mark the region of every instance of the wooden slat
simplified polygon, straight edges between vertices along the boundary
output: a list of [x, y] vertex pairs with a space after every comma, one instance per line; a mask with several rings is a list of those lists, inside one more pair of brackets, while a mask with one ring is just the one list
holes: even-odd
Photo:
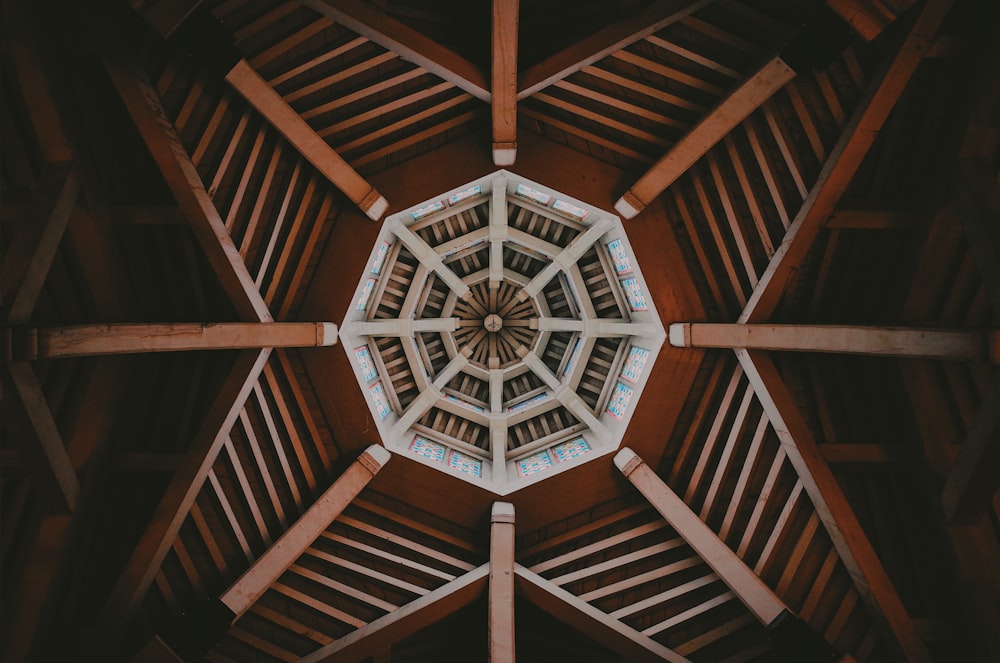
[[469, 61], [386, 14], [373, 6], [357, 0], [303, 0], [303, 4], [406, 59], [486, 102], [490, 102], [490, 91], [485, 75]]

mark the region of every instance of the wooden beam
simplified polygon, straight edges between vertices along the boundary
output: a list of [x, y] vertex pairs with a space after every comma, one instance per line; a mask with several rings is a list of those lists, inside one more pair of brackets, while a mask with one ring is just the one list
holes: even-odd
[[[109, 324], [30, 328], [23, 330], [15, 330], [15, 346], [24, 345], [26, 358], [33, 360], [98, 355], [201, 350], [252, 349], [280, 347], [326, 347], [337, 343], [337, 326], [332, 323], [296, 323], [268, 322], [264, 323], [217, 323]], [[23, 338], [17, 339], [18, 333], [23, 333]]]
[[362, 627], [342, 637], [312, 653], [299, 659], [299, 663], [333, 663], [337, 661], [360, 661], [384, 651], [386, 647], [411, 635], [470, 604], [481, 596], [487, 584], [490, 564], [483, 564], [475, 569]]
[[490, 663], [513, 663], [515, 659], [514, 605], [515, 525], [514, 505], [506, 502], [495, 502], [492, 507], [489, 587], [488, 596], [488, 638]]
[[76, 204], [80, 189], [80, 182], [76, 168], [71, 164], [50, 167], [40, 180], [33, 195], [30, 225], [15, 236], [13, 243], [9, 246], [0, 269], [0, 302], [6, 310], [6, 317], [9, 322], [17, 324], [26, 322], [31, 316], [68, 223]]
[[163, 109], [159, 96], [132, 59], [122, 53], [108, 49], [103, 58], [105, 67], [125, 106], [183, 213], [187, 219], [207, 258], [238, 313], [243, 319], [269, 323], [273, 318], [242, 258], [173, 125]]
[[491, 81], [491, 104], [493, 139], [493, 161], [496, 166], [509, 166], [515, 162], [517, 145], [517, 60], [519, 13], [519, 0], [492, 0]]
[[845, 229], [875, 230], [894, 229], [903, 227], [903, 214], [895, 210], [853, 209], [837, 209], [825, 222], [826, 228]]
[[978, 269], [995, 315], [1000, 317], [1000, 183], [991, 175], [989, 163], [979, 158], [966, 157], [959, 160], [952, 186], [957, 216], [965, 233], [972, 256]]
[[304, 552], [316, 539], [343, 511], [390, 459], [391, 455], [383, 446], [372, 445], [365, 451], [269, 549], [228, 589], [221, 595], [221, 600], [234, 614], [233, 622], [246, 612], [254, 603]]
[[415, 30], [396, 20], [374, 6], [357, 0], [301, 0], [303, 4], [349, 29], [361, 35], [464, 90], [476, 98], [489, 102], [491, 95], [485, 76], [481, 70], [469, 61]]
[[[44, 496], [48, 508], [57, 512], [70, 513], [76, 508], [80, 493], [80, 483], [41, 386], [31, 365], [24, 362], [12, 362], [6, 368], [30, 426], [29, 439], [24, 439], [19, 449], [19, 458], [27, 468], [34, 487]], [[23, 440], [21, 436], [15, 436], [15, 441]]]
[[867, 41], [871, 41], [876, 37], [897, 18], [896, 14], [880, 0], [826, 0], [826, 5], [839, 16]]
[[849, 465], [881, 465], [902, 462], [903, 458], [902, 450], [889, 445], [872, 443], [825, 443], [819, 445], [820, 450], [827, 462], [832, 464]]
[[376, 221], [380, 219], [388, 207], [386, 199], [317, 134], [306, 122], [256, 71], [245, 59], [241, 59], [226, 75], [225, 80], [255, 108], [325, 177], [340, 190], [370, 218]]
[[891, 327], [829, 325], [709, 323], [673, 323], [669, 329], [669, 342], [676, 347], [723, 348], [854, 354], [899, 357], [911, 357], [982, 363], [991, 361], [989, 349], [990, 339], [996, 336], [997, 332]]
[[795, 77], [795, 71], [779, 57], [775, 56], [770, 59], [725, 98], [648, 170], [615, 204], [615, 208], [624, 218], [631, 219], [640, 212], [734, 128]]
[[154, 636], [137, 652], [132, 663], [184, 663], [184, 660], [158, 636]]
[[890, 579], [811, 433], [792, 396], [769, 356], [759, 351], [737, 350], [736, 354], [778, 437], [782, 449], [793, 466], [832, 542], [876, 624], [886, 641], [908, 661], [929, 662], [931, 658]]
[[686, 658], [617, 620], [521, 565], [517, 564], [515, 568], [517, 591], [531, 602], [557, 619], [567, 624], [593, 640], [617, 653], [624, 660], [637, 663], [641, 662], [660, 663], [667, 661], [674, 663], [688, 662]]
[[122, 629], [138, 606], [157, 573], [198, 495], [242, 408], [270, 354], [270, 349], [240, 353], [196, 433], [181, 466], [175, 473], [146, 528], [142, 534], [114, 587], [100, 615], [99, 628], [102, 637], [117, 641]]
[[643, 495], [646, 499], [683, 538], [701, 558], [730, 588], [741, 600], [761, 623], [766, 626], [773, 622], [787, 607], [762, 580], [751, 571], [743, 562], [656, 474], [636, 453], [627, 447], [617, 453], [614, 459], [615, 464], [622, 473]]
[[517, 99], [521, 100], [566, 78], [572, 74], [626, 47], [655, 33], [713, 2], [715, 0], [657, 0], [639, 12], [604, 28], [527, 69], [520, 78]]
[[949, 521], [969, 523], [980, 519], [996, 493], [1000, 476], [996, 469], [1000, 464], [1000, 373], [995, 373], [980, 405], [980, 409], [961, 447], [957, 458], [946, 478], [941, 495], [944, 512]]
[[866, 94], [860, 101], [825, 163], [816, 181], [788, 229], [782, 242], [772, 256], [768, 266], [750, 297], [737, 322], [763, 322], [774, 312], [789, 278], [803, 262], [823, 222], [831, 216], [854, 175], [923, 57], [939, 26], [951, 8], [953, 0], [928, 0], [899, 49], [872, 79]]
[[166, 39], [202, 4], [202, 0], [137, 0], [130, 3], [139, 13], [145, 22], [157, 32], [162, 38]]

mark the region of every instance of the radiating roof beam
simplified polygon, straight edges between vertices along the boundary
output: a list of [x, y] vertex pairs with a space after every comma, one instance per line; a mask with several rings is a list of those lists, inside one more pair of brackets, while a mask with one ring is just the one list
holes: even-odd
[[663, 29], [669, 25], [714, 2], [716, 0], [657, 0], [634, 15], [606, 27], [553, 55], [523, 72], [519, 83], [517, 99], [523, 99], [620, 50]]
[[491, 49], [491, 108], [493, 139], [493, 160], [495, 165], [502, 166], [512, 165], [516, 161], [517, 139], [517, 61], [519, 10], [519, 0], [492, 0], [491, 30], [492, 34]]
[[795, 77], [795, 72], [779, 55], [770, 59], [726, 97], [646, 172], [615, 204], [616, 211], [627, 219], [635, 217], [661, 193], [703, 156], [734, 128]]
[[402, 241], [405, 246], [417, 259], [421, 263], [438, 274], [450, 289], [459, 297], [463, 297], [469, 293], [469, 286], [448, 267], [444, 264], [440, 254], [436, 250], [397, 219], [390, 224], [391, 232]]
[[736, 350], [736, 354], [779, 440], [782, 449], [795, 470], [834, 546], [887, 644], [897, 650], [906, 661], [929, 662], [931, 658], [926, 646], [920, 637], [897, 592], [830, 468], [791, 394], [770, 357], [764, 351]]
[[503, 245], [508, 236], [507, 207], [507, 179], [503, 176], [498, 176], [492, 180], [491, 203], [489, 229], [490, 250], [489, 263], [489, 282], [492, 288], [504, 280]]
[[521, 300], [538, 295], [558, 272], [570, 270], [589, 248], [598, 241], [614, 225], [610, 218], [601, 218], [583, 232], [575, 237], [567, 246], [554, 256], [552, 262], [547, 265], [519, 292], [518, 296]]
[[459, 328], [459, 318], [429, 318], [413, 319], [407, 318], [405, 319], [393, 319], [352, 322], [351, 331], [360, 336], [411, 337], [418, 333], [429, 332], [453, 332]]
[[268, 322], [264, 323], [218, 323], [106, 324], [28, 328], [14, 331], [14, 352], [24, 351], [23, 358], [31, 360], [116, 354], [205, 350], [255, 349], [281, 347], [327, 347], [337, 342], [337, 326], [332, 323], [286, 322]]
[[220, 597], [221, 603], [232, 612], [232, 623], [245, 613], [256, 601], [312, 544], [344, 510], [391, 458], [390, 452], [380, 445], [370, 445], [288, 530], [231, 586]]
[[574, 595], [517, 563], [515, 567], [517, 592], [541, 609], [619, 655], [624, 660], [640, 663], [690, 663], [687, 659], [582, 600]]
[[490, 663], [514, 663], [515, 659], [514, 583], [515, 579], [515, 512], [513, 504], [505, 502], [495, 502], [492, 507], [491, 516], [491, 525], [488, 602], [488, 646]]
[[892, 327], [832, 325], [708, 323], [673, 323], [669, 329], [669, 342], [676, 347], [724, 348], [833, 353], [935, 359], [970, 362], [990, 362], [988, 347], [991, 338], [997, 337], [998, 332]]
[[832, 214], [858, 168], [923, 57], [940, 25], [952, 6], [954, 0], [928, 0], [900, 47], [872, 78], [868, 90], [860, 101], [821, 170], [814, 185], [788, 229], [782, 242], [772, 256], [768, 266], [747, 302], [738, 322], [761, 322], [769, 318], [777, 307], [787, 281], [802, 263], [822, 225]]
[[364, 212], [372, 220], [378, 221], [388, 208], [388, 202], [371, 184], [360, 175], [308, 125], [304, 119], [261, 77], [245, 59], [241, 59], [225, 76], [226, 81], [270, 122], [300, 153], [310, 163]]
[[382, 652], [387, 646], [400, 641], [412, 635], [469, 605], [482, 595], [488, 583], [489, 564], [484, 564], [442, 586], [342, 637], [310, 654], [299, 659], [298, 663], [333, 663], [337, 661], [360, 661]]
[[360, 35], [365, 37], [415, 64], [464, 90], [480, 100], [490, 102], [491, 95], [485, 75], [481, 70], [469, 61], [415, 30], [391, 17], [374, 6], [359, 0], [301, 0], [303, 4]]

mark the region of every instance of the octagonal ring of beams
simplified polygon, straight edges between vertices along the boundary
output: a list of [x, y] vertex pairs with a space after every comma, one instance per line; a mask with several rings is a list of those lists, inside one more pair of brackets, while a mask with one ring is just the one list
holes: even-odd
[[648, 302], [646, 286], [619, 218], [507, 171], [500, 171], [387, 218], [376, 242], [341, 329], [341, 341], [350, 358], [386, 448], [502, 495], [617, 450], [665, 336], [659, 317]]

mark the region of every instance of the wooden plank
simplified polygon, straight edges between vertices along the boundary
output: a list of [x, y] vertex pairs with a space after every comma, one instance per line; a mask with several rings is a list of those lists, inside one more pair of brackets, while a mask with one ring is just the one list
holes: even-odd
[[37, 184], [31, 207], [32, 223], [16, 236], [13, 243], [9, 246], [0, 269], [0, 304], [7, 308], [6, 315], [8, 322], [21, 325], [30, 319], [75, 206], [80, 190], [80, 180], [76, 168], [71, 165], [50, 168]]
[[490, 101], [491, 94], [484, 73], [471, 62], [393, 18], [375, 7], [359, 0], [303, 0], [304, 5], [378, 44], [486, 102]]
[[265, 323], [224, 323], [104, 324], [30, 328], [26, 332], [30, 349], [27, 356], [32, 359], [47, 359], [96, 355], [205, 350], [248, 349], [283, 347], [326, 347], [337, 343], [337, 326], [332, 323], [300, 323], [269, 322]]
[[495, 502], [492, 507], [491, 518], [491, 539], [489, 569], [488, 610], [488, 637], [489, 659], [491, 663], [513, 663], [515, 659], [514, 604], [515, 528], [515, 514], [513, 505], [505, 502]]
[[954, 464], [951, 468], [942, 488], [941, 498], [946, 517], [953, 522], [973, 523], [979, 520], [995, 495], [1000, 477], [996, 469], [1000, 463], [1000, 374], [996, 373], [982, 399], [979, 411], [964, 440]]
[[626, 447], [617, 453], [614, 460], [616, 466], [699, 555], [734, 592], [763, 625], [769, 625], [787, 608], [768, 586], [746, 566], [742, 560], [677, 496], [636, 453]]
[[491, 102], [493, 157], [494, 164], [498, 166], [507, 166], [515, 163], [517, 144], [517, 67], [519, 8], [519, 0], [492, 0], [491, 43]]
[[[241, 352], [217, 394], [216, 398], [197, 431], [182, 464], [171, 481], [117, 581], [101, 613], [99, 628], [104, 637], [115, 641], [144, 596], [180, 530], [206, 479], [212, 477], [212, 467], [232, 428], [270, 353], [270, 348], [257, 351]], [[220, 501], [225, 496], [214, 481]]]
[[873, 78], [864, 97], [858, 104], [805, 200], [740, 316], [737, 322], [762, 322], [774, 312], [788, 280], [805, 258], [823, 222], [832, 215], [840, 199], [920, 62], [936, 31], [951, 7], [953, 0], [930, 0], [925, 5], [899, 49]]
[[669, 328], [670, 344], [679, 347], [722, 348], [832, 353], [900, 357], [909, 357], [983, 363], [990, 361], [988, 347], [990, 332], [915, 328], [835, 325], [704, 323], [672, 323]]
[[158, 95], [137, 67], [133, 58], [109, 48], [103, 55], [105, 67], [126, 108], [194, 233], [238, 314], [245, 319], [266, 322], [273, 319], [199, 175], [172, 123], [164, 110]]
[[826, 0], [825, 4], [839, 16], [867, 41], [871, 41], [896, 19], [896, 15], [880, 0]]
[[824, 222], [827, 228], [846, 229], [879, 230], [900, 228], [903, 224], [903, 214], [895, 210], [853, 209], [840, 209], [834, 211]]
[[313, 542], [347, 506], [389, 460], [390, 454], [385, 448], [372, 444], [306, 512], [231, 586], [221, 595], [221, 601], [234, 612], [234, 621], [247, 611], [268, 588]]
[[659, 31], [711, 3], [714, 0], [657, 0], [633, 15], [603, 28], [527, 69], [520, 78], [517, 94], [518, 100], [523, 99], [566, 78], [572, 74], [618, 51]]
[[607, 647], [629, 662], [683, 663], [688, 660], [675, 652], [608, 615], [520, 565], [515, 565], [518, 592], [531, 602], [557, 619], [569, 625], [591, 639]]
[[625, 219], [633, 218], [727, 134], [781, 88], [794, 78], [795, 72], [780, 57], [775, 56], [737, 87], [679, 141], [616, 202], [615, 208]]
[[335, 151], [323, 140], [253, 68], [246, 60], [242, 58], [226, 75], [226, 81], [269, 121], [311, 164], [373, 220], [379, 220], [388, 207], [388, 202]]
[[320, 663], [353, 660], [362, 660], [380, 653], [389, 645], [396, 643], [470, 604], [478, 598], [486, 587], [489, 573], [489, 564], [484, 564], [435, 590], [420, 597], [408, 604], [352, 632], [300, 659], [299, 663]]
[[24, 362], [13, 362], [7, 365], [7, 371], [30, 425], [33, 439], [24, 439], [19, 435], [15, 436], [15, 442], [24, 442], [19, 447], [19, 457], [26, 467], [34, 487], [43, 494], [48, 507], [58, 512], [71, 513], [76, 508], [80, 493], [80, 483], [41, 386], [31, 365]]
[[752, 384], [788, 458], [798, 474], [801, 482], [861, 596], [887, 643], [909, 661], [931, 661], [930, 656], [900, 598], [831, 470], [770, 357], [759, 351], [737, 350], [736, 354]]

